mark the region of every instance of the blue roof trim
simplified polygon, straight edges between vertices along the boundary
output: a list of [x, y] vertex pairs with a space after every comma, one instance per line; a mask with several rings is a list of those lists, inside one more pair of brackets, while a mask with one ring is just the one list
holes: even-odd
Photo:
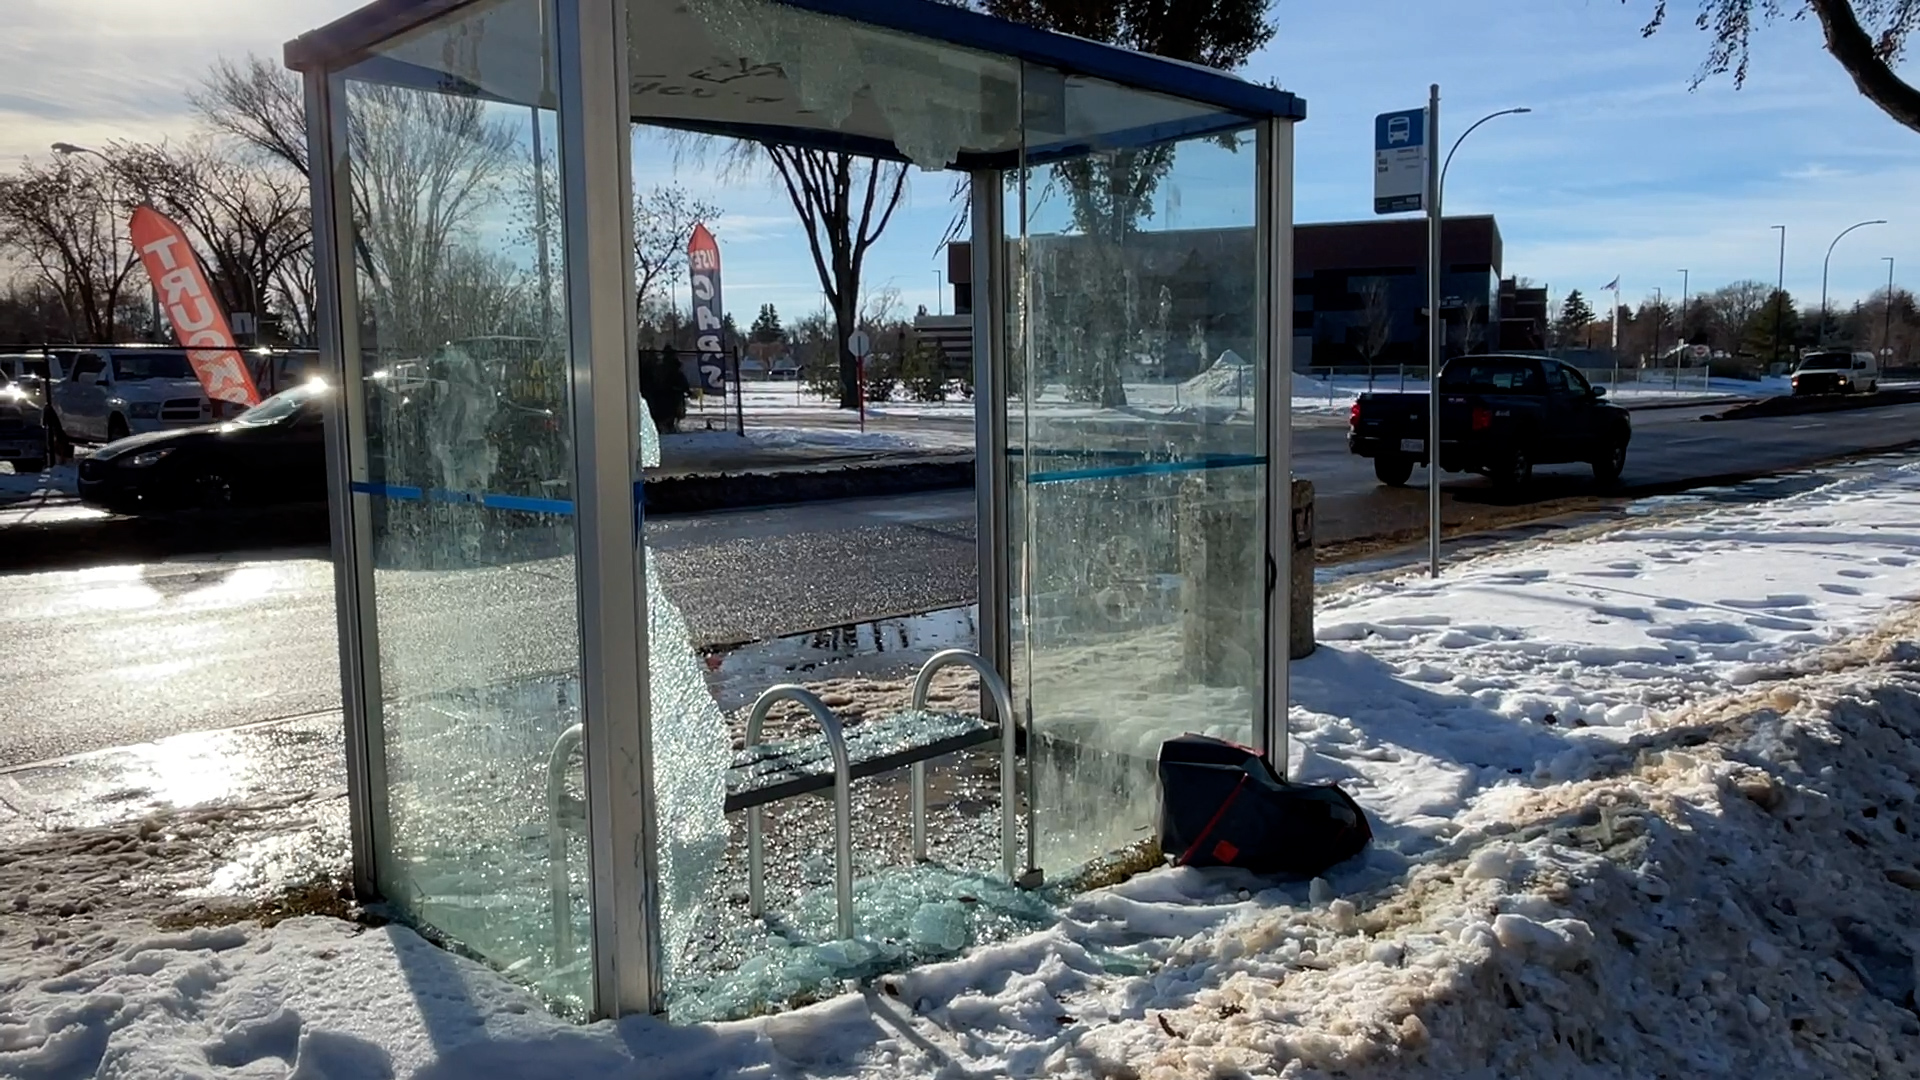
[[[1147, 91], [1174, 96], [1254, 118], [1306, 119], [1306, 103], [1292, 93], [1244, 81], [1225, 73], [1018, 24], [929, 0], [776, 0], [789, 6], [974, 50], [1014, 58]], [[473, 1], [467, 0], [378, 0], [285, 44], [285, 65], [296, 70], [334, 69], [361, 59], [376, 44]]]
[[931, 0], [775, 0], [784, 5], [988, 53], [1012, 57], [1144, 90], [1199, 102], [1256, 119], [1266, 117], [1305, 120], [1305, 102], [1292, 93], [1248, 82], [1227, 73], [1016, 23]]

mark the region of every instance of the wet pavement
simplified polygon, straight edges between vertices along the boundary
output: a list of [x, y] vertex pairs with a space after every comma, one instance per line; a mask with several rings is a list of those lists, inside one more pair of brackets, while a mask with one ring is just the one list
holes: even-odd
[[[279, 555], [237, 555], [0, 576], [0, 767], [339, 707], [339, 681], [332, 567], [321, 550]], [[699, 646], [724, 645], [870, 617], [961, 605], [973, 599], [972, 497], [965, 493], [891, 498], [664, 519], [649, 524], [649, 537], [667, 588], [682, 606]], [[527, 604], [527, 624], [572, 624], [568, 590], [551, 586], [553, 566], [536, 562], [489, 569], [483, 593]], [[408, 621], [452, 623], [475, 594], [475, 581], [440, 588], [432, 580], [397, 578], [385, 601]], [[566, 666], [566, 641], [542, 641], [515, 656], [524, 674]]]

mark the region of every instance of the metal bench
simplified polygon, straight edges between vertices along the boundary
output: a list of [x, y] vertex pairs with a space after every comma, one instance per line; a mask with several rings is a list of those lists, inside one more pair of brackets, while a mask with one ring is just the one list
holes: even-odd
[[[927, 861], [927, 764], [932, 760], [973, 747], [1000, 741], [1002, 867], [1008, 878], [1028, 888], [1039, 884], [1035, 871], [1020, 872], [1018, 851], [1016, 755], [1017, 725], [1006, 721], [1014, 715], [1006, 685], [983, 658], [967, 650], [953, 649], [934, 654], [919, 670], [912, 689], [911, 711], [846, 727], [818, 697], [799, 685], [783, 684], [768, 689], [756, 699], [747, 719], [746, 749], [736, 754], [727, 774], [724, 812], [748, 811], [749, 913], [764, 915], [764, 806], [804, 795], [831, 791], [834, 807], [836, 930], [843, 939], [853, 937], [851, 830], [851, 782], [909, 767], [913, 857]], [[566, 850], [566, 830], [585, 826], [585, 806], [565, 791], [569, 762], [583, 739], [580, 724], [561, 734], [549, 756], [550, 872], [556, 943], [571, 952], [571, 925]], [[964, 714], [928, 712], [926, 705], [934, 673], [954, 664], [974, 669], [994, 707], [995, 721]], [[782, 699], [802, 705], [822, 728], [820, 736], [764, 742], [760, 739], [768, 711]]]

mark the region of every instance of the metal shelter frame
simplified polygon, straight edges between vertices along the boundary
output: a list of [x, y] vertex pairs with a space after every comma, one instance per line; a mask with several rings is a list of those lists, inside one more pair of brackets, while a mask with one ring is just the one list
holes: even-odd
[[[629, 10], [662, 0], [540, 0], [549, 40], [525, 45], [547, 53], [554, 79], [528, 104], [557, 116], [568, 403], [573, 424], [572, 497], [563, 510], [573, 518], [592, 962], [591, 1012], [597, 1016], [663, 1011], [664, 1003], [650, 687], [633, 289]], [[1253, 127], [1258, 176], [1256, 333], [1266, 366], [1258, 433], [1266, 468], [1264, 641], [1253, 650], [1265, 666], [1255, 739], [1283, 772], [1287, 758], [1289, 466], [1292, 335], [1292, 125], [1305, 117], [1305, 103], [1292, 94], [1208, 69], [1013, 24], [929, 0], [774, 0], [787, 7], [1199, 105], [1189, 119], [1107, 134], [1101, 145], [1144, 145]], [[325, 368], [344, 388], [358, 388], [371, 373], [363, 368], [345, 74], [440, 93], [487, 98], [491, 92], [384, 54], [381, 45], [495, 0], [380, 0], [286, 44], [284, 60], [304, 77], [315, 238], [319, 344]], [[389, 814], [380, 635], [374, 595], [375, 501], [382, 494], [368, 457], [368, 405], [351, 389], [329, 419], [329, 477], [355, 885], [362, 897], [381, 896], [377, 824]], [[974, 329], [981, 666], [995, 688], [1012, 679], [1010, 601], [1019, 578], [1009, 559], [1009, 477], [1005, 374], [1009, 355], [1007, 208], [1001, 197], [1005, 173], [1087, 153], [1086, 142], [1071, 140], [1007, 151], [960, 153], [950, 168], [971, 174], [976, 294]], [[886, 141], [826, 129], [690, 124], [712, 133], [907, 159]], [[836, 721], [808, 702], [834, 746], [839, 854], [845, 860], [847, 754]], [[1016, 718], [1003, 687], [990, 694], [1010, 775]], [[924, 811], [923, 774], [916, 763], [913, 793]], [[916, 822], [915, 849], [925, 844], [923, 823]], [[915, 689], [922, 703], [931, 664]], [[940, 664], [974, 662], [944, 654]]]

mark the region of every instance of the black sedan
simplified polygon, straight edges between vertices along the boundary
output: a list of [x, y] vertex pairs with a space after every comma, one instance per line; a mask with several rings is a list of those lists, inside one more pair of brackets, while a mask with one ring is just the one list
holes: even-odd
[[322, 412], [330, 389], [323, 382], [313, 381], [276, 394], [229, 421], [214, 425], [136, 435], [111, 442], [79, 463], [79, 494], [83, 500], [120, 513], [158, 512], [178, 509], [326, 501], [326, 476]]

